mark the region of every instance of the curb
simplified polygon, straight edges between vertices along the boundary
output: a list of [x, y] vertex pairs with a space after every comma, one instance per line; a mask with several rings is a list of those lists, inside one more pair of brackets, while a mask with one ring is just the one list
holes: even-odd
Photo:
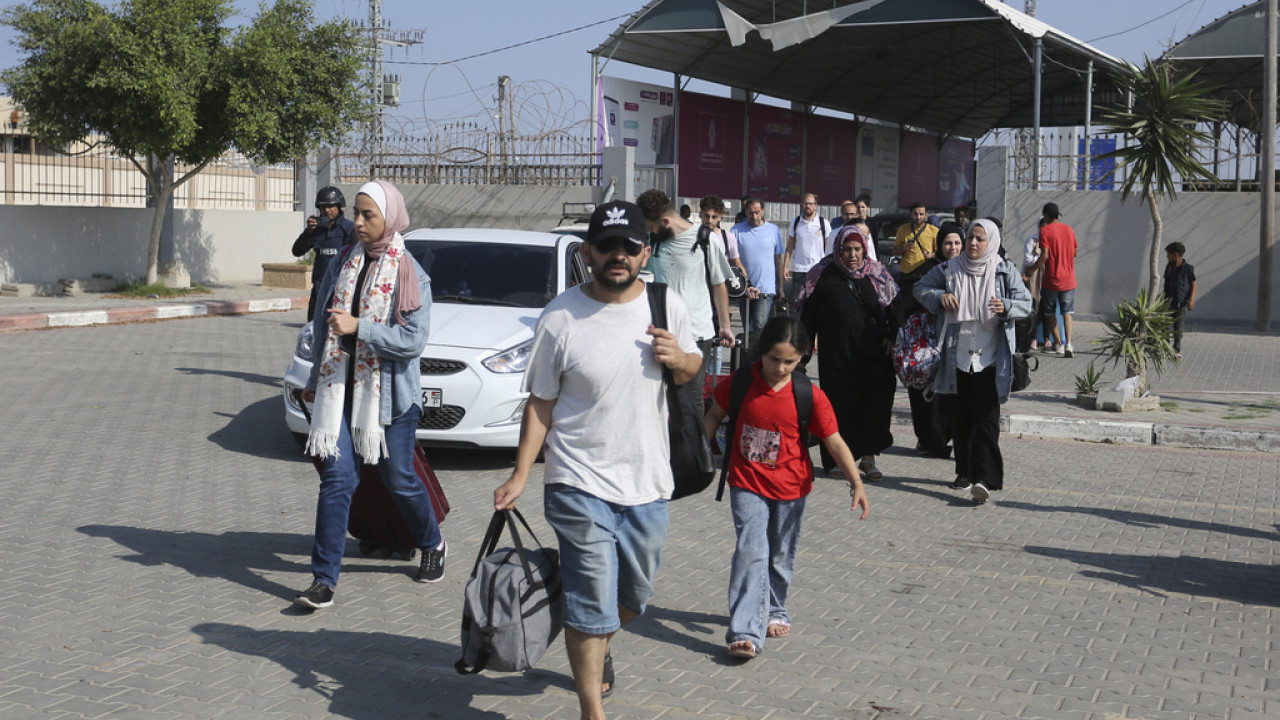
[[[1098, 420], [1019, 414], [1001, 414], [1000, 429], [1002, 433], [1100, 443], [1154, 445], [1187, 449], [1280, 453], [1280, 432], [1192, 426], [1166, 425], [1144, 422]], [[894, 407], [893, 420], [895, 424], [911, 426], [910, 408]]]
[[0, 316], [0, 333], [16, 331], [132, 323], [211, 316], [238, 315], [265, 312], [305, 309], [310, 301], [308, 296], [252, 300], [226, 301], [215, 300], [199, 303], [99, 309], [58, 312], [40, 312]]

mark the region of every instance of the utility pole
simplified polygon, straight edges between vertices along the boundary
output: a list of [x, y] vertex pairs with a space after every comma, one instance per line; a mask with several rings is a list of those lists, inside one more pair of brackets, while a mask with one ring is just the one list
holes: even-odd
[[400, 77], [396, 75], [386, 75], [383, 70], [385, 46], [400, 47], [409, 47], [423, 42], [425, 31], [421, 29], [393, 31], [383, 17], [381, 0], [369, 0], [368, 25], [362, 26], [353, 24], [352, 30], [368, 35], [366, 46], [368, 54], [368, 86], [374, 113], [366, 128], [363, 148], [369, 159], [368, 172], [370, 180], [374, 177], [376, 164], [385, 152], [385, 129], [384, 110], [399, 106], [400, 90]]
[[510, 165], [508, 161], [508, 139], [506, 128], [510, 127], [514, 130], [514, 118], [508, 117], [507, 102], [511, 77], [504, 75], [498, 77], [498, 97], [497, 102], [498, 112], [497, 119], [499, 139], [499, 173], [502, 181], [506, 183]]

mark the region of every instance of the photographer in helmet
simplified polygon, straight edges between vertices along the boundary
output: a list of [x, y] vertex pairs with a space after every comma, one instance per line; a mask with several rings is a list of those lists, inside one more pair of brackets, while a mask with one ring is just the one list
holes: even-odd
[[318, 285], [323, 278], [329, 262], [346, 246], [355, 242], [354, 223], [344, 216], [345, 199], [338, 187], [326, 186], [317, 192], [315, 203], [318, 214], [307, 218], [306, 227], [293, 244], [292, 252], [295, 257], [301, 257], [311, 250], [315, 250], [311, 292], [307, 316], [308, 321], [313, 320]]

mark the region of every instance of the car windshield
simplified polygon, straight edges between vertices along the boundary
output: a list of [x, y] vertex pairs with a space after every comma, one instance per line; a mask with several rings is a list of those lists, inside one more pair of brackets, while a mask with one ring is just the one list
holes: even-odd
[[433, 301], [438, 302], [537, 308], [543, 308], [555, 295], [555, 248], [512, 244], [434, 240], [409, 240], [405, 246], [430, 276]]

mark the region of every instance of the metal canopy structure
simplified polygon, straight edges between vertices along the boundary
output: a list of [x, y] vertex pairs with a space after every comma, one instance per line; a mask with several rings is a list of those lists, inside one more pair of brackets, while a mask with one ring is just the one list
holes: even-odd
[[1265, 42], [1265, 3], [1260, 1], [1247, 5], [1216, 20], [1188, 36], [1167, 52], [1164, 57], [1174, 61], [1178, 72], [1198, 71], [1197, 81], [1214, 90], [1214, 95], [1228, 103], [1228, 118], [1239, 125], [1257, 130], [1261, 121], [1264, 83], [1263, 78], [1263, 62]]
[[[652, 0], [591, 53], [602, 60], [616, 60], [791, 101], [938, 132], [945, 136], [979, 137], [994, 128], [1086, 125], [1091, 102], [1085, 89], [1092, 73], [1097, 103], [1110, 104], [1122, 101], [1111, 77], [1126, 70], [1123, 62], [995, 0]], [[1037, 118], [1037, 89], [1041, 100]]]

